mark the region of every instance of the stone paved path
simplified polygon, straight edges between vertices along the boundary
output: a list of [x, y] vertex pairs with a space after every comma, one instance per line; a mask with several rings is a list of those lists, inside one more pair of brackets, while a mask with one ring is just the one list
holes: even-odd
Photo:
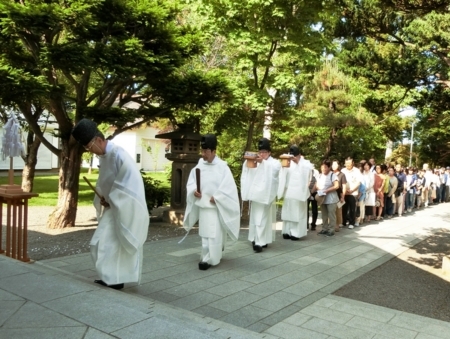
[[221, 264], [206, 271], [198, 271], [198, 264], [201, 241], [198, 235], [189, 235], [183, 243], [178, 244], [179, 238], [145, 244], [144, 272], [141, 284], [128, 284], [122, 292], [93, 285], [96, 275], [89, 253], [42, 261], [32, 265], [25, 265], [0, 256], [0, 338], [25, 338], [32, 332], [34, 337], [50, 328], [56, 336], [69, 329], [73, 334], [70, 338], [106, 338], [110, 337], [129, 338], [311, 338], [413, 338], [417, 339], [450, 338], [450, 323], [332, 295], [336, 290], [401, 253], [437, 231], [450, 228], [450, 214], [445, 204], [431, 207], [411, 217], [397, 218], [351, 230], [345, 229], [333, 237], [324, 237], [312, 233], [304, 240], [297, 242], [279, 239], [260, 254], [254, 253], [243, 231], [239, 241], [227, 249]]

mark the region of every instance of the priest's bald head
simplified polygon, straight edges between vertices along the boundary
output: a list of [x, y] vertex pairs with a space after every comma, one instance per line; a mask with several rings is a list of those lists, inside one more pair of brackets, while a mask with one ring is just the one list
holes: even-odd
[[211, 163], [214, 159], [216, 154], [217, 140], [216, 136], [213, 134], [206, 134], [202, 136], [201, 140], [201, 144], [202, 152], [201, 152], [203, 160], [208, 162]]

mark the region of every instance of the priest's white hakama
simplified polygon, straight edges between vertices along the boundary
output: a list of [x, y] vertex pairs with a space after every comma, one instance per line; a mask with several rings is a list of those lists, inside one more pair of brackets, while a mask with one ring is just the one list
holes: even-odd
[[97, 212], [98, 226], [90, 243], [92, 257], [99, 276], [108, 285], [133, 282], [139, 282], [142, 270], [143, 246], [147, 238], [149, 222], [149, 216], [146, 204], [144, 187], [141, 175], [135, 166], [135, 162], [126, 151], [108, 141], [105, 155], [100, 156], [100, 170], [96, 188], [109, 204], [110, 208], [103, 208], [98, 197], [94, 197], [94, 205]]
[[241, 178], [241, 193], [243, 201], [250, 201], [250, 209], [249, 232], [248, 241], [254, 241], [256, 246], [264, 246], [271, 243], [275, 240], [274, 234], [276, 223], [276, 207], [275, 202], [278, 186], [278, 176], [281, 166], [280, 162], [269, 156], [268, 160], [262, 160], [255, 169], [247, 167], [247, 161], [244, 162]]
[[[183, 222], [183, 226], [188, 232], [198, 221], [199, 227], [199, 234], [202, 238], [202, 248], [201, 261], [209, 264], [213, 266], [219, 264], [222, 257], [222, 252], [225, 246], [227, 233], [234, 242], [238, 239], [240, 226], [240, 212], [237, 188], [230, 170], [226, 162], [215, 156], [211, 163], [202, 159], [200, 159], [196, 167], [191, 170], [187, 185], [187, 205]], [[201, 200], [193, 195], [196, 190], [196, 168], [200, 169], [200, 179]], [[215, 203], [209, 202], [212, 196], [214, 199]]]
[[278, 193], [278, 198], [284, 198], [281, 216], [283, 223], [282, 234], [287, 234], [292, 237], [299, 238], [305, 237], [307, 234], [307, 218], [308, 198], [310, 197], [309, 184], [311, 180], [313, 166], [309, 161], [301, 157], [298, 164], [293, 161], [290, 162], [290, 167], [283, 167], [280, 172], [280, 179]]

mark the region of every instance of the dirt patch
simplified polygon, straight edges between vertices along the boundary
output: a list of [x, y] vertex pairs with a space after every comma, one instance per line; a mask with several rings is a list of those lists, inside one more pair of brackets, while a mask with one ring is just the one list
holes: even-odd
[[450, 256], [450, 232], [446, 230], [441, 230], [398, 256], [358, 278], [335, 292], [334, 294], [344, 297], [424, 316], [450, 322], [450, 276], [442, 274], [442, 256]]

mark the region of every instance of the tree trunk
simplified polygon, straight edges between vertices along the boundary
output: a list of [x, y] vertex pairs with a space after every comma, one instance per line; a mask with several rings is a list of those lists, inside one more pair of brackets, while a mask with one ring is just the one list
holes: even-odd
[[255, 122], [257, 115], [257, 111], [252, 111], [252, 113], [251, 118], [249, 122], [249, 126], [247, 136], [246, 146], [245, 151], [254, 151], [250, 148], [252, 148]]
[[24, 160], [24, 167], [22, 173], [22, 190], [25, 192], [31, 192], [33, 191], [35, 172], [35, 168], [38, 160], [37, 155], [41, 142], [38, 138], [34, 137], [34, 133], [30, 132], [28, 133], [27, 150], [27, 154]]
[[329, 159], [332, 153], [333, 148], [334, 144], [334, 139], [336, 134], [336, 130], [337, 129], [333, 128], [330, 133], [327, 144], [326, 149], [324, 156], [324, 159]]
[[80, 146], [72, 139], [72, 143], [64, 139], [62, 140], [61, 164], [59, 172], [59, 187], [58, 202], [54, 211], [50, 214], [47, 226], [49, 228], [55, 229], [59, 228], [72, 227], [75, 225], [78, 199], [79, 184], [79, 180], [81, 164], [81, 159], [82, 151]]

